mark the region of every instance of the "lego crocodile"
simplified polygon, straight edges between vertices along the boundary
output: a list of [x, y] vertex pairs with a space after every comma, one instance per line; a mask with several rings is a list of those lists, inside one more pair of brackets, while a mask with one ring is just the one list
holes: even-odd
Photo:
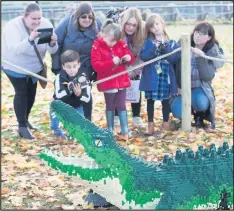
[[143, 158], [131, 155], [125, 148], [116, 143], [112, 133], [107, 128], [100, 128], [88, 120], [84, 119], [77, 111], [70, 106], [59, 101], [52, 101], [51, 106], [70, 136], [83, 145], [86, 154], [82, 156], [77, 156], [73, 155], [66, 157], [62, 155], [51, 151], [47, 149], [40, 153], [40, 158], [44, 160], [50, 167], [72, 177], [73, 179], [77, 179], [112, 204], [121, 209], [219, 209], [233, 207], [233, 145], [231, 149], [226, 141], [217, 149], [213, 143], [209, 149], [202, 146], [198, 146], [197, 153], [188, 148], [183, 151], [177, 149], [175, 159], [166, 155], [162, 162], [146, 162]]

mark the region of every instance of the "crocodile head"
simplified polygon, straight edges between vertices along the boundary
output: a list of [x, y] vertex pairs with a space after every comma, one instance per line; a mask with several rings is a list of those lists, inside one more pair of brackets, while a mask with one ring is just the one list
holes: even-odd
[[[232, 173], [233, 169], [232, 166], [233, 160], [231, 155], [232, 151], [224, 147], [218, 155], [213, 149], [207, 150], [200, 147], [196, 154], [188, 149], [184, 152], [178, 151], [175, 159], [165, 156], [163, 163], [157, 163], [147, 162], [141, 158], [130, 155], [126, 149], [118, 145], [109, 130], [100, 128], [88, 120], [84, 119], [77, 111], [70, 106], [59, 101], [53, 101], [50, 105], [71, 137], [81, 144], [82, 144], [87, 154], [81, 157], [66, 157], [59, 155], [47, 150], [41, 153], [40, 157], [48, 163], [52, 168], [63, 172], [80, 180], [85, 184], [104, 197], [111, 203], [120, 208], [127, 209], [189, 209], [212, 206], [217, 206], [220, 199], [220, 194], [224, 189], [231, 193], [233, 184]], [[229, 201], [229, 205], [234, 203]]]

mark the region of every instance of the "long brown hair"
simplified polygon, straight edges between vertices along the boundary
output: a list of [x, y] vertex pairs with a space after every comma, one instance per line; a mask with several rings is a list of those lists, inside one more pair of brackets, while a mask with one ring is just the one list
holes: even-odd
[[201, 21], [203, 22], [198, 23], [195, 27], [191, 35], [191, 46], [194, 47], [195, 47], [194, 39], [193, 39], [195, 31], [203, 32], [205, 34], [209, 34], [207, 35], [211, 37], [211, 38], [205, 45], [202, 50], [205, 52], [206, 52], [211, 48], [212, 48], [215, 43], [218, 45], [219, 45], [219, 42], [216, 40], [214, 27], [209, 23], [205, 21]]
[[156, 19], [159, 19], [163, 27], [163, 31], [164, 37], [165, 37], [167, 41], [168, 40], [170, 39], [168, 33], [166, 31], [166, 26], [165, 22], [159, 14], [153, 13], [151, 14], [150, 14], [146, 20], [145, 27], [145, 39], [147, 39], [151, 36], [154, 36], [152, 32], [150, 32], [151, 27], [152, 28], [154, 24]]
[[91, 11], [93, 18], [93, 20], [91, 26], [94, 28], [98, 27], [96, 25], [96, 23], [95, 16], [92, 5], [88, 2], [81, 2], [76, 8], [74, 12], [75, 24], [77, 25], [78, 29], [81, 29], [81, 27], [79, 23], [79, 18], [84, 14], [89, 14]]
[[130, 7], [121, 14], [121, 17], [120, 22], [122, 30], [122, 34], [121, 36], [122, 38], [126, 36], [125, 30], [125, 25], [130, 18], [135, 18], [137, 20], [138, 24], [137, 29], [133, 36], [133, 45], [136, 46], [142, 46], [144, 41], [143, 27], [143, 23], [141, 14], [140, 10], [134, 7]]

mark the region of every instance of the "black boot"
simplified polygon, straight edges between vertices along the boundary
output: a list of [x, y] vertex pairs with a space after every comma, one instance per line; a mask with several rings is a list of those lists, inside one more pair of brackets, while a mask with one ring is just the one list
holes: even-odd
[[200, 128], [204, 128], [204, 123], [203, 122], [204, 116], [204, 112], [197, 112], [194, 114], [195, 126], [195, 127]]
[[34, 130], [38, 130], [38, 127], [31, 125], [32, 124], [28, 121], [27, 120], [26, 124], [28, 128]]
[[19, 134], [22, 138], [29, 139], [34, 139], [34, 138], [29, 131], [27, 127], [19, 127], [19, 131], [18, 129]]

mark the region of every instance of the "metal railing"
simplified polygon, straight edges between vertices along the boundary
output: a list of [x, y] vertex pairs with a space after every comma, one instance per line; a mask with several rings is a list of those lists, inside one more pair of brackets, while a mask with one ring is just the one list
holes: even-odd
[[[121, 7], [129, 7], [134, 6], [138, 8], [143, 13], [147, 10], [158, 13], [167, 21], [175, 21], [179, 19], [184, 20], [188, 19], [191, 20], [202, 20], [208, 17], [211, 19], [221, 18], [230, 20], [233, 16], [233, 3], [229, 2], [188, 2], [171, 2], [169, 1], [161, 3], [162, 2], [155, 2], [150, 1], [142, 2], [137, 1], [137, 2], [119, 2], [92, 2], [93, 7], [95, 12], [99, 15], [102, 13], [102, 16], [105, 16], [106, 12], [112, 8]], [[43, 2], [38, 1], [41, 7], [43, 12], [43, 16], [51, 20], [55, 27], [59, 21], [66, 15], [65, 8], [66, 10], [66, 5], [71, 3], [74, 4], [79, 3], [78, 1], [70, 2], [57, 3]], [[23, 6], [11, 5], [4, 5], [2, 2], [2, 12], [1, 10], [2, 21], [6, 22], [15, 17], [23, 14]]]

